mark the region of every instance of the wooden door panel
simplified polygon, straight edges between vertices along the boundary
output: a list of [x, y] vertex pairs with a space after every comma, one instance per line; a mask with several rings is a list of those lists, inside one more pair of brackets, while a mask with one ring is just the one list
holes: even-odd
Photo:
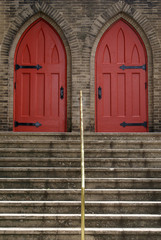
[[105, 117], [110, 117], [112, 112], [111, 106], [112, 104], [111, 99], [112, 101], [111, 96], [111, 74], [106, 73], [104, 74], [103, 75], [103, 81], [102, 85], [103, 87], [102, 92], [104, 105], [103, 109], [104, 107], [104, 113], [103, 113]]
[[116, 103], [117, 109], [117, 116], [123, 117], [126, 116], [126, 78], [124, 73], [118, 73], [117, 76], [117, 105]]
[[56, 119], [59, 117], [59, 105], [60, 97], [59, 94], [60, 96], [59, 92], [60, 94], [59, 88], [60, 90], [59, 81], [59, 74], [55, 73], [54, 72], [51, 76], [51, 104], [52, 102], [51, 107], [50, 116]]
[[133, 73], [132, 76], [132, 93], [131, 91], [132, 99], [132, 116], [135, 117], [140, 117], [141, 115], [141, 110], [140, 112], [141, 105], [140, 96], [141, 98], [140, 93], [141, 95], [140, 89], [141, 85], [140, 87], [140, 74], [138, 73]]
[[[131, 132], [148, 131], [147, 127], [141, 125], [137, 125], [138, 123], [147, 122], [147, 91], [145, 83], [147, 82], [147, 74], [145, 69], [139, 68], [137, 70], [136, 66], [141, 66], [146, 64], [146, 51], [140, 38], [132, 28], [127, 23], [122, 20], [120, 20], [106, 31], [99, 43], [97, 48], [95, 64], [96, 74], [96, 131], [115, 132]], [[120, 124], [124, 122], [132, 124], [134, 122], [134, 126], [129, 126], [124, 127]], [[99, 86], [102, 90], [102, 99], [98, 98], [98, 90]], [[125, 66], [125, 68], [121, 67]]]
[[125, 63], [125, 51], [126, 53], [125, 48], [125, 35], [121, 27], [120, 29], [117, 36], [117, 63]]
[[35, 105], [35, 116], [38, 117], [45, 117], [46, 106], [45, 101], [46, 101], [45, 88], [46, 87], [45, 84], [45, 74], [43, 73], [38, 73], [40, 74], [36, 74], [35, 89], [35, 99], [36, 97], [35, 103], [36, 107]]
[[29, 117], [30, 115], [30, 87], [31, 77], [29, 73], [24, 73], [23, 75], [22, 73], [21, 88], [21, 101], [23, 102], [19, 104], [23, 107], [21, 107], [21, 113], [22, 117]]
[[28, 44], [26, 44], [26, 45], [23, 52], [22, 53], [22, 61], [24, 64], [28, 64], [31, 63], [31, 55], [30, 50]]

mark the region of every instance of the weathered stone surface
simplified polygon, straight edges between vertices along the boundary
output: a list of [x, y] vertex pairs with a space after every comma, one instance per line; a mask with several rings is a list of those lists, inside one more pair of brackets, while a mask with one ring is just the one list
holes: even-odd
[[[61, 240], [71, 240], [80, 239], [81, 188], [80, 155], [79, 144], [80, 146], [79, 134], [75, 133], [56, 134], [8, 133], [0, 132], [0, 239], [13, 240], [27, 239], [46, 240], [50, 239]], [[106, 133], [101, 134], [85, 133], [85, 167], [86, 183], [85, 197], [86, 227], [86, 240], [143, 240], [147, 239], [154, 240], [160, 240], [161, 234], [161, 159], [160, 155], [161, 149], [160, 143], [161, 137], [161, 133], [133, 134], [112, 134]]]

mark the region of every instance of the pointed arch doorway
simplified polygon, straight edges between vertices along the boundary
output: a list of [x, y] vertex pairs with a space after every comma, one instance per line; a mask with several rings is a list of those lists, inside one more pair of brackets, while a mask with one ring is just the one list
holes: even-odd
[[18, 43], [15, 54], [14, 95], [14, 131], [37, 132], [62, 132], [66, 131], [66, 112], [67, 103], [66, 90], [67, 84], [66, 77], [66, 52], [63, 43], [58, 34], [51, 25], [41, 18], [40, 18], [28, 27], [26, 31], [22, 35]]
[[97, 47], [95, 59], [95, 74], [96, 108], [96, 132], [144, 132], [148, 131], [148, 122], [147, 118], [148, 114], [148, 108], [147, 69], [147, 54], [143, 42], [138, 34], [127, 22], [122, 19], [120, 19], [107, 30], [102, 37]]

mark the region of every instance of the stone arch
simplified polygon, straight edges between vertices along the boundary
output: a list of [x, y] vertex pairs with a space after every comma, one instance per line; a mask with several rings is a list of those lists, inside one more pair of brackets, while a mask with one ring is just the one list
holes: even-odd
[[157, 103], [155, 106], [154, 84], [155, 85], [159, 78], [159, 63], [157, 63], [157, 53], [160, 46], [154, 29], [146, 18], [139, 12], [123, 1], [117, 1], [119, 2], [113, 5], [96, 19], [93, 24], [86, 39], [86, 41], [84, 49], [91, 48], [90, 67], [90, 122], [91, 128], [94, 132], [95, 126], [95, 55], [98, 44], [102, 36], [107, 29], [115, 22], [120, 18], [125, 19], [125, 21], [129, 23], [138, 33], [142, 39], [144, 43], [147, 52], [148, 62], [148, 111], [149, 127], [149, 131], [158, 131], [157, 126], [159, 129], [159, 124], [154, 126], [154, 114], [156, 110], [158, 111]]
[[1, 66], [4, 70], [7, 77], [8, 83], [8, 129], [11, 130], [13, 129], [13, 94], [14, 62], [14, 56], [16, 47], [19, 40], [22, 34], [32, 22], [36, 21], [38, 18], [42, 18], [52, 26], [57, 31], [63, 42], [66, 51], [67, 59], [67, 103], [68, 101], [67, 108], [67, 131], [71, 131], [72, 125], [71, 119], [72, 111], [71, 105], [72, 93], [71, 91], [72, 87], [71, 75], [72, 71], [72, 57], [75, 58], [75, 53], [73, 49], [78, 46], [77, 40], [75, 34], [69, 24], [58, 11], [54, 9], [50, 6], [43, 2], [39, 3], [38, 2], [31, 5], [27, 5], [17, 11], [17, 14], [11, 24], [3, 40], [1, 50]]

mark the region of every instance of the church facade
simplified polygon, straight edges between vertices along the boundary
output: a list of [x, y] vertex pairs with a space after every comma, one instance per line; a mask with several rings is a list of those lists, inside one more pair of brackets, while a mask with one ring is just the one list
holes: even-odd
[[159, 0], [154, 1], [146, 0], [126, 0], [122, 1], [112, 0], [89, 1], [83, 0], [72, 1], [68, 0], [52, 0], [40, 1], [11, 0], [7, 1], [0, 1], [0, 49], [1, 53], [0, 90], [0, 131], [31, 132], [70, 132], [79, 130], [79, 91], [83, 90], [84, 124], [85, 131], [98, 132], [161, 132], [161, 127], [161, 13], [161, 4]]

